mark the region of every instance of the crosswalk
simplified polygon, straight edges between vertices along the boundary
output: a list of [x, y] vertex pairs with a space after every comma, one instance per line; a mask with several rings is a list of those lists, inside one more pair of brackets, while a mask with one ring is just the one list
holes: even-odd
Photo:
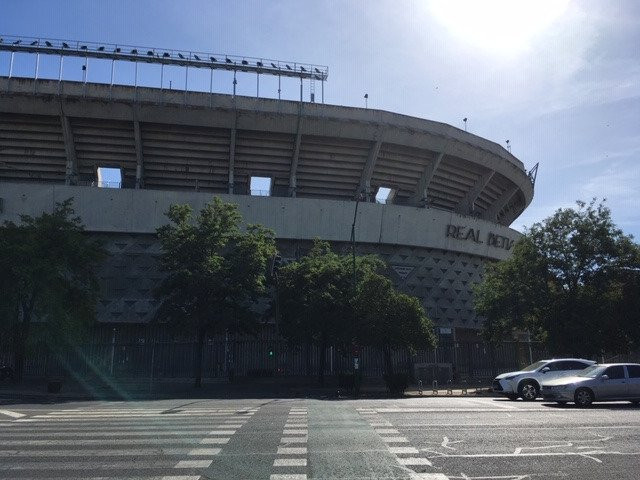
[[235, 408], [182, 408], [178, 409], [109, 407], [64, 409], [19, 418], [0, 427], [0, 478], [23, 479], [33, 478], [104, 479], [112, 478], [125, 479], [199, 480], [236, 433], [244, 427], [259, 410], [256, 406]]
[[[308, 401], [298, 400], [279, 405], [254, 403], [226, 408], [205, 407], [200, 404], [178, 406], [153, 404], [137, 405], [102, 404], [83, 407], [36, 411], [28, 415], [15, 416], [0, 423], [0, 479], [9, 478], [19, 480], [34, 479], [107, 480], [113, 478], [132, 480], [203, 480], [213, 478], [283, 480], [304, 480], [323, 477], [323, 472], [333, 471], [330, 435], [340, 435], [335, 439], [358, 438], [355, 434], [340, 429], [340, 416], [353, 419], [372, 442], [364, 445], [363, 456], [379, 450], [382, 464], [396, 463], [394, 479], [448, 480], [447, 476], [437, 471], [424, 450], [410, 443], [401, 425], [396, 427], [390, 419], [395, 409], [336, 405], [335, 412], [339, 414], [335, 419], [325, 411], [315, 413], [313, 425], [309, 421], [310, 409]], [[314, 449], [309, 448], [309, 436], [315, 438]], [[348, 467], [337, 463], [337, 468], [346, 471]], [[363, 458], [358, 451], [354, 450], [355, 457]]]
[[406, 436], [401, 435], [400, 431], [394, 427], [392, 423], [381, 415], [377, 409], [362, 407], [357, 409], [358, 413], [364, 418], [386, 444], [390, 453], [394, 455], [397, 462], [401, 466], [411, 470], [411, 478], [426, 480], [448, 480], [447, 476], [441, 473], [429, 471], [424, 471], [426, 467], [433, 467], [433, 465], [427, 457], [416, 448], [410, 445]]

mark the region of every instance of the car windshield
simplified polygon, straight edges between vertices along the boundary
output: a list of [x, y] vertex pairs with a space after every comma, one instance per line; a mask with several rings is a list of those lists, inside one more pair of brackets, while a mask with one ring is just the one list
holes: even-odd
[[577, 376], [594, 378], [598, 376], [606, 367], [595, 365], [586, 368], [578, 373]]
[[522, 369], [521, 371], [532, 371], [536, 370], [541, 367], [545, 365], [548, 362], [542, 361], [538, 361]]

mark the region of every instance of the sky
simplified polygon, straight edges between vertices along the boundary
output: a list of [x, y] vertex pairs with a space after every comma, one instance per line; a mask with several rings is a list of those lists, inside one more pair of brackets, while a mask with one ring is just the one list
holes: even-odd
[[[540, 163], [533, 202], [511, 226], [519, 230], [552, 214], [558, 208], [574, 206], [576, 200], [605, 199], [617, 224], [626, 232], [640, 239], [640, 27], [640, 2], [635, 0], [485, 0], [481, 2], [462, 0], [343, 0], [288, 1], [142, 0], [59, 0], [2, 0], [0, 35], [21, 35], [200, 51], [326, 65], [330, 70], [325, 89], [325, 103], [365, 107], [364, 93], [368, 94], [368, 107], [425, 118], [464, 128], [462, 118], [468, 118], [467, 130], [505, 146], [508, 139], [513, 153], [529, 169]], [[154, 65], [139, 66], [138, 85], [159, 86], [159, 72]], [[87, 73], [89, 81], [108, 81], [110, 65], [93, 59]], [[189, 71], [189, 89], [209, 90], [209, 71]], [[164, 88], [184, 88], [184, 71], [165, 69]], [[81, 59], [65, 60], [64, 78], [82, 80]], [[34, 58], [15, 58], [15, 75], [34, 75]], [[214, 74], [214, 92], [230, 93], [232, 79], [227, 73]], [[256, 95], [255, 76], [238, 77], [238, 94]], [[277, 97], [277, 79], [260, 78], [260, 96]], [[39, 75], [57, 79], [57, 59], [42, 59]], [[133, 65], [117, 65], [116, 82], [132, 83]], [[283, 98], [296, 99], [299, 87], [295, 80], [283, 81]], [[0, 74], [6, 75], [10, 66], [7, 53], [0, 54]], [[309, 85], [305, 85], [305, 98], [309, 98]]]

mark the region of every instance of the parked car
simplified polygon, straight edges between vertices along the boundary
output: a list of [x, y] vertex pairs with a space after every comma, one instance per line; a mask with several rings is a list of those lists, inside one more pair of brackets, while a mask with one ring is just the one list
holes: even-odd
[[511, 400], [515, 400], [519, 397], [526, 401], [534, 401], [540, 394], [540, 385], [545, 381], [571, 375], [596, 363], [590, 360], [573, 358], [565, 358], [561, 359], [555, 359], [541, 360], [530, 365], [519, 371], [510, 372], [499, 375], [494, 379], [492, 386], [494, 392], [501, 394], [507, 397]]
[[591, 366], [572, 376], [542, 382], [542, 395], [544, 399], [555, 401], [560, 404], [565, 404], [572, 401], [579, 407], [586, 407], [595, 401], [630, 401], [636, 405], [640, 405], [640, 364], [600, 364]]

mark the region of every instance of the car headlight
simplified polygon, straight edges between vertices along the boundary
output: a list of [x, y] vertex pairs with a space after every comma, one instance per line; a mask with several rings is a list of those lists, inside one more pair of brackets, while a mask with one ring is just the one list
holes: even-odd
[[501, 379], [503, 380], [511, 380], [517, 377], [519, 375], [512, 375], [510, 376], [508, 376]]
[[560, 390], [567, 390], [572, 388], [575, 386], [572, 384], [567, 384], [563, 385], [551, 386], [550, 388], [553, 390], [559, 391]]

